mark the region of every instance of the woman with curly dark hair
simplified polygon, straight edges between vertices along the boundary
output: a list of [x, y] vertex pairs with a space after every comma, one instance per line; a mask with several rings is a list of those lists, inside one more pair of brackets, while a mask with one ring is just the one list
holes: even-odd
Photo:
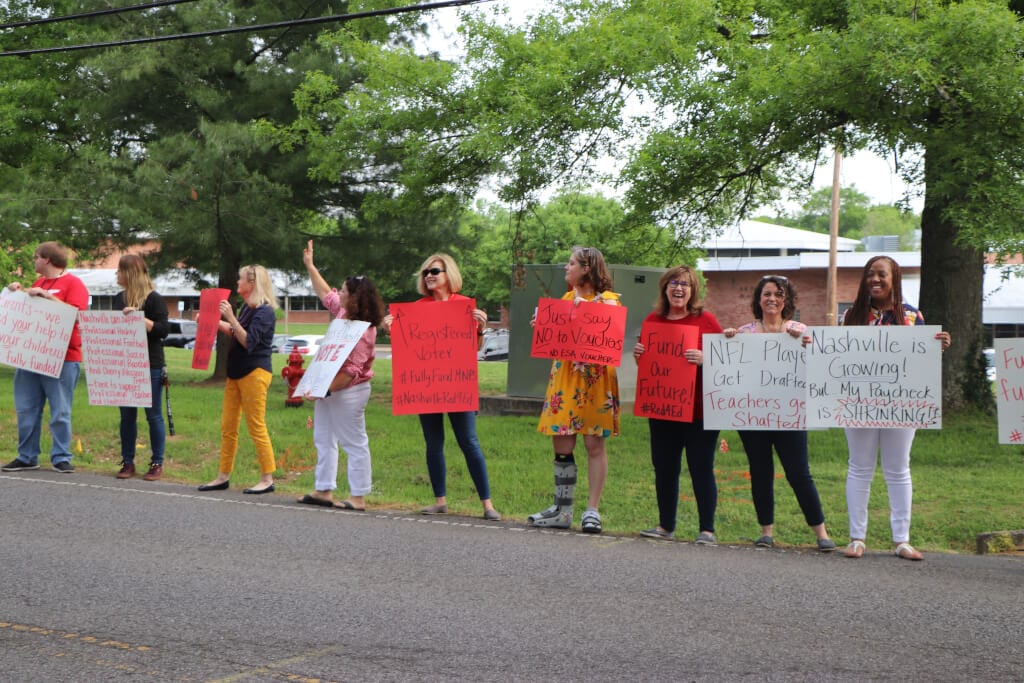
[[[809, 468], [807, 431], [795, 429], [780, 430], [738, 430], [748, 461], [754, 507], [761, 530], [761, 536], [754, 542], [757, 547], [774, 547], [774, 484], [775, 476], [773, 448], [777, 455], [807, 523], [816, 535], [816, 547], [823, 552], [829, 552], [836, 549], [836, 544], [828, 536], [819, 494]], [[766, 275], [760, 279], [754, 289], [751, 305], [754, 320], [738, 328], [729, 328], [723, 331], [727, 338], [739, 333], [788, 334], [797, 339], [803, 338], [807, 326], [793, 319], [796, 309], [797, 294], [789, 279], [780, 275]]]
[[[346, 278], [340, 290], [331, 288], [313, 263], [313, 244], [311, 239], [304, 251], [303, 257], [314, 291], [333, 316], [344, 319], [364, 321], [370, 324], [334, 378], [325, 397], [315, 400], [313, 436], [318, 455], [315, 473], [315, 491], [300, 498], [299, 503], [362, 511], [366, 509], [365, 497], [372, 489], [371, 457], [365, 423], [365, 408], [369, 401], [377, 328], [384, 316], [384, 303], [374, 283], [367, 276], [351, 276]], [[350, 495], [341, 501], [334, 501], [332, 492], [337, 486], [339, 444], [347, 455], [347, 473]]]

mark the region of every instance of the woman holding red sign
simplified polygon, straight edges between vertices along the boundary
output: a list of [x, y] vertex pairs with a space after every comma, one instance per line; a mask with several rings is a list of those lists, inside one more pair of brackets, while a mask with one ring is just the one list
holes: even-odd
[[[640, 532], [645, 537], [671, 539], [674, 534], [679, 496], [679, 483], [682, 455], [684, 448], [698, 511], [699, 529], [695, 542], [702, 545], [716, 544], [714, 520], [717, 504], [717, 485], [714, 474], [714, 463], [719, 431], [703, 429], [702, 372], [698, 366], [694, 390], [693, 422], [685, 422], [648, 418], [651, 454], [659, 513], [659, 526]], [[722, 328], [714, 315], [703, 309], [698, 275], [690, 266], [680, 265], [667, 271], [659, 280], [659, 297], [655, 309], [645, 321], [698, 327], [697, 348], [685, 349], [680, 360], [699, 366], [703, 365], [702, 336], [707, 333], [722, 333]], [[637, 360], [645, 351], [644, 345], [638, 342], [634, 348], [634, 356]]]
[[[501, 517], [491, 501], [486, 463], [476, 433], [476, 414], [472, 411], [446, 413], [483, 506], [483, 519], [490, 521], [500, 521]], [[420, 304], [442, 301], [469, 300], [466, 296], [459, 294], [463, 285], [461, 274], [453, 258], [444, 252], [430, 255], [423, 263], [417, 278], [417, 291], [424, 296], [415, 303]], [[446, 499], [446, 466], [444, 454], [444, 413], [419, 414], [421, 426], [426, 444], [426, 458], [428, 471], [436, 503], [420, 510], [423, 515], [447, 514], [448, 510]], [[477, 326], [478, 339], [482, 342], [487, 321], [486, 312], [475, 308], [472, 314]], [[389, 314], [383, 320], [380, 328], [389, 333], [394, 317]]]
[[[817, 548], [825, 553], [836, 549], [836, 544], [828, 536], [819, 494], [809, 469], [807, 432], [803, 430], [739, 430], [739, 434], [748, 459], [753, 502], [762, 534], [754, 543], [759, 547], [772, 547], [774, 543], [774, 448], [807, 523], [815, 533]], [[766, 275], [758, 282], [754, 289], [751, 307], [755, 320], [736, 329], [731, 327], [723, 331], [726, 337], [731, 337], [738, 333], [785, 333], [800, 340], [806, 330], [806, 326], [792, 319], [796, 309], [796, 292], [787, 278], [779, 275]]]
[[261, 472], [260, 483], [242, 491], [246, 494], [266, 494], [274, 491], [273, 474], [276, 468], [274, 452], [265, 421], [266, 400], [272, 377], [271, 345], [276, 324], [275, 310], [278, 306], [271, 279], [265, 267], [258, 265], [249, 265], [240, 269], [236, 291], [244, 301], [236, 316], [228, 300], [220, 301], [219, 308], [222, 318], [218, 323], [220, 332], [230, 336], [227, 365], [227, 375], [222, 411], [219, 474], [214, 480], [198, 487], [199, 491], [227, 490], [237, 451], [241, 417], [244, 412], [249, 435], [254, 444]]
[[[552, 364], [544, 405], [538, 427], [540, 433], [552, 436], [554, 452], [555, 493], [553, 506], [527, 517], [530, 524], [539, 527], [569, 528], [572, 524], [574, 491], [577, 478], [577, 468], [573, 454], [578, 434], [582, 434], [588, 457], [589, 494], [587, 507], [581, 519], [581, 530], [586, 533], [601, 533], [602, 527], [598, 508], [608, 472], [606, 437], [619, 435], [620, 405], [616, 367], [584, 363], [556, 360]], [[618, 294], [611, 291], [612, 279], [601, 252], [593, 247], [574, 247], [565, 269], [565, 279], [570, 289], [561, 299], [576, 302], [596, 302], [617, 306], [621, 305]]]

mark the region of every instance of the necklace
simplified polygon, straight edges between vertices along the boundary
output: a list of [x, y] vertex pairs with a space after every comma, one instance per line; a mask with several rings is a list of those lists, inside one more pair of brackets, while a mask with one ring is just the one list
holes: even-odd
[[763, 320], [760, 323], [764, 332], [767, 333], [775, 333], [782, 332], [784, 324], [784, 321], [781, 321], [775, 329], [771, 329]]

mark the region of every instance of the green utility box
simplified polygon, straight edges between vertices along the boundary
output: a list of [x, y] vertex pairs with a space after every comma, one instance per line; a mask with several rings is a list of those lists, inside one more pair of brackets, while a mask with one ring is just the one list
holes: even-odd
[[[507, 390], [510, 397], [543, 399], [551, 366], [551, 360], [530, 358], [530, 350], [532, 338], [531, 318], [539, 298], [560, 298], [567, 290], [564, 264], [558, 265], [528, 265], [519, 267], [513, 273], [509, 319], [510, 329]], [[618, 370], [621, 403], [632, 403], [635, 395], [636, 365], [632, 355], [633, 346], [638, 338], [643, 320], [653, 310], [658, 294], [658, 282], [665, 269], [633, 266], [609, 265], [614, 284], [613, 290], [621, 295], [621, 302], [627, 309], [627, 329], [622, 362]]]

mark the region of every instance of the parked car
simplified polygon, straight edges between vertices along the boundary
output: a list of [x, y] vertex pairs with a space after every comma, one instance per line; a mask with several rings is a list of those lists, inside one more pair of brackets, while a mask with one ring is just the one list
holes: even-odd
[[486, 334], [483, 344], [478, 351], [478, 360], [482, 361], [493, 360], [507, 360], [509, 352], [509, 336], [506, 330]]
[[197, 330], [197, 322], [184, 319], [168, 319], [169, 330], [168, 335], [162, 340], [163, 346], [167, 346], [181, 348], [185, 348], [187, 343], [195, 341]]
[[302, 355], [315, 355], [324, 337], [321, 335], [296, 335], [288, 338], [282, 347], [280, 352], [290, 354], [294, 348]]
[[275, 334], [272, 340], [271, 347], [272, 353], [278, 353], [283, 352], [283, 348], [289, 339], [289, 336], [285, 334]]
[[996, 377], [996, 372], [994, 360], [995, 353], [994, 348], [986, 348], [982, 350], [986, 365], [986, 374], [989, 381], [995, 381]]

